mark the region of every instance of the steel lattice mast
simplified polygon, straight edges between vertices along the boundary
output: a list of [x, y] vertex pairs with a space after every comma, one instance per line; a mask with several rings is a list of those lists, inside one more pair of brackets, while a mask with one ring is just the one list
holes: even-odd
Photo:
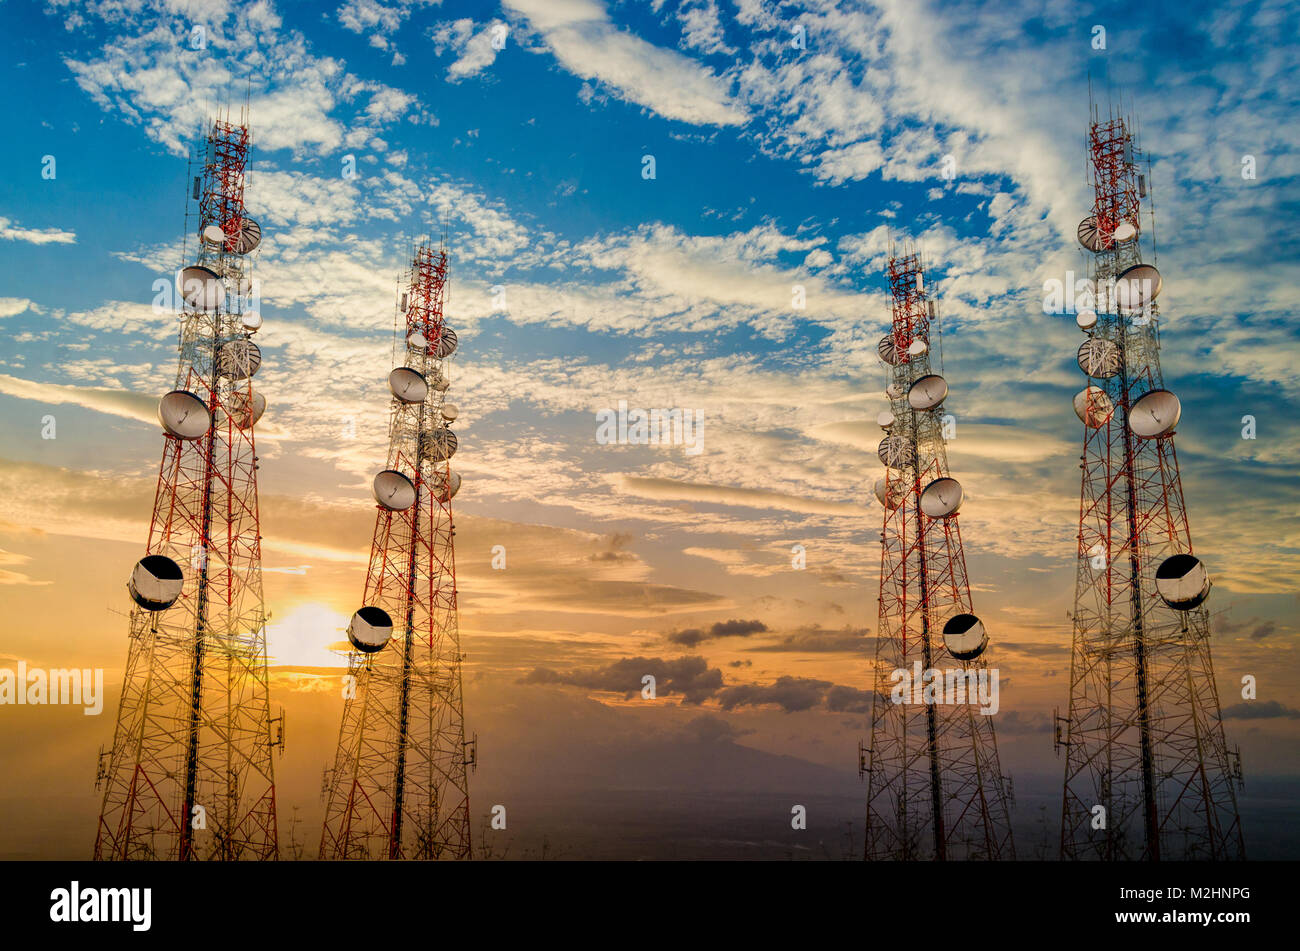
[[1079, 311], [1078, 324], [1089, 335], [1078, 354], [1088, 385], [1074, 400], [1084, 431], [1069, 716], [1057, 719], [1057, 744], [1066, 748], [1061, 850], [1068, 859], [1240, 859], [1245, 856], [1233, 785], [1241, 779], [1239, 755], [1226, 744], [1209, 644], [1208, 574], [1193, 553], [1173, 437], [1182, 406], [1164, 386], [1158, 355], [1158, 271], [1142, 259], [1141, 198], [1146, 196], [1148, 174], [1139, 174], [1140, 155], [1126, 119], [1092, 110], [1089, 135], [1090, 177], [1094, 192], [1093, 214], [1080, 225], [1079, 238], [1089, 254], [1096, 306]]
[[460, 487], [460, 477], [448, 467], [458, 441], [447, 425], [457, 417], [456, 407], [444, 400], [449, 383], [447, 359], [456, 349], [456, 334], [444, 325], [443, 306], [448, 254], [426, 242], [417, 247], [398, 307], [405, 321], [404, 360], [388, 378], [392, 397], [387, 466], [374, 480], [377, 515], [363, 604], [350, 623], [349, 683], [334, 764], [326, 774], [323, 791], [327, 805], [319, 857], [329, 859], [470, 859], [471, 839], [467, 772], [476, 760], [476, 742], [465, 740], [451, 499]]
[[278, 855], [272, 748], [283, 745], [283, 719], [270, 717], [254, 430], [266, 402], [250, 385], [261, 356], [250, 335], [262, 324], [254, 305], [250, 253], [260, 242], [260, 227], [244, 214], [244, 189], [251, 139], [246, 122], [213, 121], [201, 157], [203, 173], [193, 184], [199, 219], [198, 263], [181, 271], [180, 356], [175, 388], [160, 401], [164, 447], [145, 558], [134, 568], [129, 588], [136, 605], [131, 614], [125, 678], [112, 747], [101, 754], [97, 782], [104, 792], [94, 851], [95, 859], [276, 859]]
[[894, 703], [894, 671], [936, 671], [940, 677], [986, 673], [984, 625], [973, 615], [956, 511], [962, 488], [949, 477], [941, 411], [948, 385], [930, 366], [936, 305], [924, 287], [923, 262], [913, 250], [899, 255], [891, 247], [887, 273], [892, 302], [892, 332], [882, 339], [877, 351], [890, 369], [889, 408], [878, 420], [887, 433], [878, 451], [887, 473], [876, 485], [876, 495], [884, 507], [877, 647], [870, 747], [862, 751], [861, 766], [867, 777], [866, 859], [1014, 859], [1008, 807], [1009, 783], [1001, 773], [991, 716], [983, 715], [974, 697], [958, 703]]

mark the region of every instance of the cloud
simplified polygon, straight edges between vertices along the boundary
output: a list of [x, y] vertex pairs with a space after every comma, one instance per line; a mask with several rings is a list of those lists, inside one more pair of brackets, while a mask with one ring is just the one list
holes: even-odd
[[669, 632], [665, 638], [671, 643], [694, 647], [705, 641], [726, 637], [747, 637], [757, 633], [767, 632], [768, 628], [762, 621], [733, 619], [714, 623], [708, 630], [695, 628]]
[[870, 637], [870, 630], [864, 627], [856, 628], [847, 626], [839, 630], [825, 629], [818, 625], [809, 625], [784, 636], [774, 643], [750, 647], [751, 651], [768, 652], [811, 653], [855, 653], [866, 652], [874, 648], [874, 642]]
[[725, 711], [744, 706], [777, 705], [786, 713], [808, 710], [820, 705], [826, 698], [829, 690], [834, 686], [831, 682], [810, 678], [782, 675], [773, 683], [768, 685], [752, 684], [730, 686], [718, 691], [718, 700]]
[[600, 81], [622, 98], [668, 118], [699, 125], [739, 125], [746, 120], [744, 109], [729, 96], [727, 85], [711, 71], [680, 53], [655, 46], [615, 26], [598, 0], [505, 0], [505, 7], [527, 19], [566, 70], [581, 78]]
[[24, 228], [14, 221], [6, 217], [0, 217], [0, 239], [5, 240], [20, 241], [37, 245], [54, 244], [76, 244], [76, 236], [74, 232], [66, 231], [59, 229], [38, 229]]
[[626, 494], [655, 499], [669, 499], [758, 508], [777, 508], [789, 511], [825, 515], [864, 515], [868, 512], [862, 505], [802, 498], [764, 490], [682, 482], [669, 479], [623, 475], [615, 479], [615, 486]]
[[1300, 719], [1300, 711], [1286, 706], [1278, 701], [1249, 701], [1225, 707], [1222, 712], [1222, 718], [1227, 719]]
[[655, 677], [656, 695], [681, 695], [685, 703], [700, 704], [712, 697], [722, 685], [722, 674], [718, 668], [710, 668], [702, 657], [684, 656], [673, 660], [641, 657], [626, 658], [596, 669], [580, 670], [562, 673], [548, 668], [536, 668], [520, 682], [531, 684], [562, 684], [618, 693], [627, 698], [639, 695], [643, 688], [642, 678], [648, 675]]

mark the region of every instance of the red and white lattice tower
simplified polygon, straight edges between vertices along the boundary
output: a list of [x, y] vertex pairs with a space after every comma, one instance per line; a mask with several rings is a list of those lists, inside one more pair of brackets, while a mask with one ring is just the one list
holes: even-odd
[[1158, 353], [1160, 274], [1142, 256], [1144, 224], [1140, 215], [1149, 180], [1126, 119], [1093, 110], [1089, 135], [1090, 177], [1094, 192], [1093, 212], [1079, 226], [1079, 241], [1089, 253], [1092, 283], [1075, 319], [1087, 336], [1078, 353], [1078, 366], [1089, 379], [1074, 404], [1084, 429], [1069, 716], [1056, 718], [1057, 748], [1066, 748], [1061, 849], [1065, 859], [1239, 859], [1245, 856], [1234, 788], [1241, 776], [1239, 756], [1226, 746], [1211, 656], [1209, 616], [1204, 604], [1211, 584], [1205, 568], [1193, 552], [1173, 437], [1182, 410], [1178, 398], [1164, 387]]
[[[963, 490], [947, 469], [943, 404], [948, 392], [947, 382], [931, 369], [931, 355], [938, 340], [935, 302], [926, 292], [922, 261], [914, 250], [899, 255], [891, 247], [887, 273], [892, 300], [892, 330], [879, 342], [878, 353], [889, 369], [889, 408], [877, 419], [886, 433], [878, 453], [887, 470], [874, 489], [884, 509], [877, 645], [870, 745], [861, 751], [860, 765], [867, 778], [866, 859], [1014, 859], [1009, 817], [1009, 784], [1001, 772], [991, 716], [982, 713], [975, 684], [988, 675], [985, 628], [973, 613], [957, 516]], [[953, 685], [953, 693], [927, 698], [921, 684]], [[894, 691], [901, 683], [901, 671], [918, 690]]]
[[134, 568], [128, 588], [133, 600], [125, 677], [112, 748], [101, 753], [97, 785], [105, 790], [94, 849], [95, 859], [276, 859], [278, 846], [272, 748], [283, 745], [283, 718], [272, 719], [269, 706], [254, 427], [266, 404], [250, 383], [262, 359], [250, 336], [261, 326], [251, 274], [251, 252], [260, 244], [260, 227], [245, 214], [244, 193], [251, 139], [245, 119], [214, 121], [208, 133], [192, 197], [198, 201], [198, 261], [178, 274], [180, 363], [174, 388], [160, 400], [159, 418], [164, 430], [163, 454], [145, 557]]
[[471, 840], [467, 773], [476, 761], [476, 740], [465, 740], [452, 507], [462, 479], [448, 467], [458, 441], [449, 426], [458, 410], [444, 398], [450, 382], [447, 358], [456, 350], [457, 335], [444, 324], [443, 306], [448, 254], [426, 242], [417, 247], [397, 310], [404, 317], [403, 360], [389, 375], [391, 404], [387, 466], [373, 479], [377, 513], [363, 607], [353, 616], [347, 632], [352, 645], [339, 741], [333, 766], [326, 771], [323, 792], [327, 805], [320, 850], [322, 859], [469, 859]]

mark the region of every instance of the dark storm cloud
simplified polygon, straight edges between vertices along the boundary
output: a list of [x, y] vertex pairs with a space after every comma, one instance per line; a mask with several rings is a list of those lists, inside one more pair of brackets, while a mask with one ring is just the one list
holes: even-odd
[[1273, 719], [1277, 718], [1294, 719], [1300, 718], [1300, 711], [1288, 707], [1276, 701], [1249, 701], [1226, 707], [1222, 712], [1222, 717], [1226, 719]]
[[671, 643], [694, 647], [704, 641], [733, 636], [747, 637], [753, 634], [766, 632], [768, 628], [763, 622], [756, 620], [731, 619], [726, 621], [717, 622], [707, 629], [692, 628], [668, 633], [665, 638]]
[[637, 696], [643, 688], [643, 676], [654, 676], [657, 695], [681, 695], [685, 702], [698, 704], [714, 696], [723, 685], [721, 669], [708, 667], [703, 657], [685, 656], [674, 659], [637, 657], [622, 659], [601, 668], [563, 672], [547, 668], [536, 668], [520, 681], [531, 684], [561, 684], [619, 693], [627, 697]]

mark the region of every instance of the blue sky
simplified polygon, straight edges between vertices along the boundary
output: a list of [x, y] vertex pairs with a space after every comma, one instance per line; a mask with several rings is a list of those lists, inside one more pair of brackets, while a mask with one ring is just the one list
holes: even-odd
[[[771, 702], [705, 712], [727, 720], [751, 747], [846, 766], [861, 714], [833, 710], [815, 685], [809, 710], [778, 688], [784, 678], [865, 688], [869, 663], [860, 646], [829, 650], [827, 632], [874, 632], [880, 511], [871, 497], [884, 377], [874, 347], [887, 322], [882, 265], [890, 237], [921, 242], [943, 310], [943, 355], [958, 427], [949, 462], [968, 490], [962, 532], [977, 599], [1009, 675], [1007, 759], [1040, 769], [1051, 707], [1064, 703], [1078, 483], [1074, 321], [1042, 312], [1043, 283], [1085, 269], [1073, 232], [1091, 204], [1084, 173], [1088, 86], [1133, 110], [1151, 161], [1163, 295], [1163, 370], [1185, 405], [1178, 440], [1193, 533], [1215, 576], [1222, 694], [1245, 672], [1289, 671], [1294, 684], [1300, 529], [1296, 504], [1300, 157], [1296, 118], [1297, 16], [1288, 4], [860, 3], [604, 3], [599, 0], [510, 0], [506, 3], [0, 2], [0, 65], [10, 146], [0, 152], [0, 528], [5, 599], [34, 609], [67, 582], [65, 563], [95, 552], [75, 650], [113, 669], [123, 661], [120, 582], [141, 544], [160, 446], [152, 408], [176, 369], [172, 323], [150, 311], [153, 282], [180, 264], [188, 151], [212, 111], [249, 93], [255, 142], [247, 205], [266, 235], [253, 269], [262, 282], [265, 420], [258, 426], [273, 649], [284, 667], [319, 668], [361, 591], [369, 479], [382, 457], [394, 291], [412, 237], [448, 222], [452, 265], [450, 322], [462, 336], [457, 372], [463, 622], [482, 711], [536, 667], [595, 670], [629, 657], [700, 656], [730, 684], [768, 689]], [[705, 412], [704, 453], [596, 444], [593, 414], [622, 400], [639, 407], [693, 406]], [[1237, 724], [1272, 772], [1298, 771], [1293, 686], [1260, 687], [1276, 714]], [[684, 649], [668, 635], [734, 618], [761, 620], [768, 630]], [[38, 657], [72, 616], [56, 612], [5, 652]], [[635, 719], [611, 694], [529, 685]], [[489, 551], [498, 542], [511, 551], [509, 571], [492, 572]], [[808, 548], [808, 571], [790, 571], [792, 545]], [[40, 419], [57, 415], [58, 439], [40, 439]], [[1244, 414], [1257, 417], [1258, 439], [1239, 438]], [[188, 48], [194, 26], [206, 28], [206, 49]], [[41, 179], [44, 155], [58, 163], [54, 180]], [[807, 308], [792, 308], [793, 286], [805, 287]]]

